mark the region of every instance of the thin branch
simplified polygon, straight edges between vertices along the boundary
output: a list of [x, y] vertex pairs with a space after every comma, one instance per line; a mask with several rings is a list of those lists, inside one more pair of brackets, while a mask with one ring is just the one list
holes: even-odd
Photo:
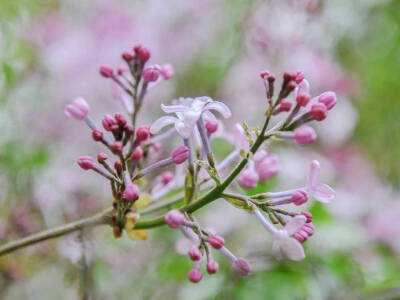
[[102, 212], [90, 217], [86, 218], [50, 229], [40, 232], [18, 240], [7, 243], [4, 245], [0, 246], [0, 256], [28, 246], [34, 244], [47, 240], [62, 236], [72, 232], [86, 228], [93, 227], [101, 225], [109, 224], [111, 220], [111, 213], [113, 210], [113, 208], [108, 208]]

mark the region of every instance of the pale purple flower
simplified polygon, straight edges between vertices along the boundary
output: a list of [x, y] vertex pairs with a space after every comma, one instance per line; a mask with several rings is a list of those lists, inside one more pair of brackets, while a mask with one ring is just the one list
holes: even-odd
[[291, 219], [287, 222], [283, 229], [275, 229], [272, 250], [277, 259], [282, 259], [282, 254], [286, 257], [291, 260], [297, 261], [304, 260], [305, 256], [304, 250], [300, 242], [291, 236], [298, 232], [302, 228], [306, 221], [306, 217], [299, 215]]
[[230, 117], [231, 113], [229, 108], [222, 102], [212, 100], [210, 97], [199, 97], [195, 98], [187, 98], [181, 99], [180, 104], [167, 106], [165, 105], [161, 105], [163, 111], [167, 113], [175, 113], [177, 117], [165, 116], [160, 118], [153, 123], [150, 129], [151, 133], [155, 134], [165, 127], [171, 124], [174, 124], [176, 131], [185, 139], [189, 138], [192, 134], [197, 122], [203, 114], [210, 118], [215, 118], [209, 110], [214, 110], [220, 113], [225, 118]]
[[317, 200], [323, 203], [329, 203], [333, 200], [335, 196], [335, 192], [334, 191], [329, 185], [320, 183], [318, 181], [320, 173], [320, 165], [318, 161], [314, 160], [313, 160], [310, 165], [310, 169], [307, 188], [306, 188], [309, 195], [313, 197]]

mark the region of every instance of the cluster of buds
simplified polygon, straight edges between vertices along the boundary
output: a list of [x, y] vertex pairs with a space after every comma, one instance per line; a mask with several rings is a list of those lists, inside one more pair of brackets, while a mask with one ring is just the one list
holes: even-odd
[[192, 241], [193, 245], [188, 252], [188, 256], [193, 261], [194, 266], [188, 274], [188, 278], [191, 282], [196, 283], [202, 280], [201, 266], [204, 257], [206, 257], [206, 272], [211, 275], [217, 273], [219, 269], [219, 264], [213, 258], [212, 249], [219, 251], [223, 255], [231, 262], [233, 271], [241, 276], [247, 276], [250, 271], [250, 264], [243, 258], [237, 257], [226, 247], [224, 238], [216, 234], [212, 233], [201, 227], [198, 223], [193, 220], [187, 220], [184, 214], [177, 210], [170, 210], [165, 217], [165, 222], [171, 229], [180, 229], [185, 236]]
[[[229, 107], [206, 96], [194, 98], [179, 98], [170, 105], [160, 105], [165, 114], [150, 125], [136, 126], [136, 119], [149, 88], [161, 80], [170, 79], [174, 71], [170, 65], [147, 65], [151, 55], [149, 50], [142, 46], [135, 46], [132, 52], [125, 52], [121, 55], [127, 66], [116, 70], [105, 66], [100, 67], [100, 74], [120, 87], [125, 96], [130, 97], [131, 105], [125, 105], [128, 117], [121, 113], [104, 116], [101, 129], [89, 115], [90, 107], [83, 98], [78, 98], [66, 107], [65, 115], [78, 120], [84, 120], [91, 130], [93, 140], [102, 144], [109, 153], [100, 152], [97, 156], [97, 164], [91, 156], [79, 156], [78, 163], [82, 169], [95, 171], [110, 182], [114, 208], [112, 222], [115, 237], [121, 236], [124, 229], [130, 237], [147, 238], [147, 232], [143, 230], [165, 224], [174, 229], [179, 229], [193, 243], [188, 255], [195, 265], [188, 275], [189, 281], [198, 282], [202, 279], [201, 267], [204, 256], [206, 260], [206, 270], [208, 274], [218, 273], [219, 265], [213, 258], [213, 250], [218, 251], [231, 262], [233, 271], [242, 276], [248, 276], [251, 267], [245, 259], [234, 255], [225, 245], [224, 238], [203, 228], [192, 214], [199, 208], [221, 198], [254, 215], [274, 238], [273, 251], [277, 258], [285, 257], [294, 260], [302, 260], [305, 256], [302, 244], [315, 233], [311, 213], [307, 211], [298, 212], [287, 209], [287, 205], [296, 207], [303, 205], [311, 198], [327, 204], [334, 198], [333, 188], [319, 182], [320, 164], [316, 161], [311, 162], [307, 185], [290, 190], [275, 192], [267, 191], [254, 195], [250, 193], [242, 194], [243, 189], [252, 189], [260, 182], [265, 182], [279, 173], [278, 156], [263, 149], [266, 140], [277, 139], [293, 140], [302, 147], [316, 140], [316, 132], [305, 123], [324, 120], [336, 103], [336, 95], [329, 91], [312, 99], [308, 82], [301, 72], [284, 72], [280, 91], [274, 96], [276, 77], [266, 70], [260, 74], [265, 86], [267, 99], [266, 118], [262, 129], [249, 127], [245, 122], [240, 127], [240, 136], [231, 142], [237, 147], [220, 162], [215, 159], [210, 142], [219, 125], [215, 111], [224, 118], [232, 116]], [[172, 150], [169, 156], [154, 162], [149, 162], [149, 153], [160, 150], [162, 143], [177, 136], [181, 145]], [[145, 213], [140, 209], [157, 199], [158, 203], [146, 208], [146, 214], [153, 214], [161, 210], [172, 207], [178, 208], [150, 220], [137, 220]], [[186, 163], [182, 176], [164, 168]], [[220, 176], [220, 171], [229, 167], [241, 159], [227, 177]], [[269, 129], [269, 123], [275, 117], [281, 118]], [[167, 194], [181, 196], [171, 200]], [[166, 127], [171, 125], [172, 129], [159, 133]], [[110, 164], [109, 155], [115, 160]], [[143, 176], [150, 176], [147, 183]]]

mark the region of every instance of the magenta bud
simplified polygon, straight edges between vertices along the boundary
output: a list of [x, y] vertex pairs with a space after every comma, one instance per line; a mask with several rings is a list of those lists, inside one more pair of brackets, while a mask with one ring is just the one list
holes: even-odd
[[101, 141], [103, 137], [103, 132], [102, 132], [99, 130], [93, 130], [92, 133], [92, 137], [94, 141]]
[[225, 239], [218, 235], [213, 235], [209, 237], [208, 236], [207, 242], [215, 249], [221, 249], [225, 244]]
[[158, 66], [151, 66], [144, 68], [144, 70], [142, 72], [142, 77], [144, 81], [149, 82], [156, 82], [160, 75], [160, 67]]
[[315, 120], [320, 121], [324, 120], [326, 118], [328, 114], [328, 110], [324, 103], [317, 103], [313, 105], [312, 106], [310, 112], [311, 115]]
[[269, 83], [273, 83], [276, 79], [274, 75], [272, 74], [270, 74], [267, 78], [267, 79]]
[[276, 155], [267, 155], [266, 157], [262, 159], [262, 161], [258, 164], [256, 169], [260, 179], [260, 181], [264, 182], [269, 179], [277, 175], [279, 171], [279, 167], [278, 158]]
[[97, 161], [100, 163], [102, 163], [108, 159], [108, 158], [107, 154], [103, 153], [99, 153], [97, 156]]
[[165, 171], [162, 175], [162, 182], [165, 186], [166, 185], [174, 178], [174, 174], [173, 173], [169, 171]]
[[172, 159], [175, 164], [181, 164], [187, 160], [189, 156], [190, 152], [189, 148], [185, 146], [179, 146], [172, 151], [171, 156]]
[[89, 170], [93, 168], [94, 164], [93, 158], [89, 156], [80, 156], [77, 161], [79, 166], [83, 169], [85, 170]]
[[128, 52], [123, 52], [122, 55], [122, 59], [126, 61], [126, 62], [130, 62], [133, 58], [134, 60], [134, 55], [132, 53]]
[[318, 98], [318, 102], [324, 104], [328, 110], [330, 110], [336, 105], [337, 99], [336, 95], [335, 93], [331, 91], [329, 91], [322, 93]]
[[289, 91], [293, 91], [296, 87], [297, 86], [295, 81], [293, 80], [292, 80], [288, 82], [286, 86], [286, 87]]
[[202, 255], [201, 251], [198, 248], [198, 247], [193, 246], [189, 251], [188, 256], [189, 254], [190, 259], [193, 261], [199, 261], [201, 259]]
[[146, 141], [150, 136], [150, 131], [148, 126], [141, 126], [143, 127], [139, 127], [136, 132], [136, 139], [140, 142]]
[[284, 72], [283, 77], [284, 80], [287, 81], [294, 81], [296, 78], [297, 74], [292, 72]]
[[101, 66], [99, 70], [99, 72], [102, 76], [106, 78], [110, 78], [114, 76], [114, 71], [111, 67], [105, 66]]
[[299, 71], [298, 72], [297, 70], [296, 75], [295, 79], [294, 79], [297, 84], [299, 84], [303, 81], [304, 77], [304, 76], [303, 72]]
[[305, 107], [309, 102], [311, 98], [309, 94], [305, 93], [301, 93], [297, 95], [296, 100], [297, 104], [300, 106]]
[[307, 202], [308, 198], [308, 194], [303, 190], [298, 190], [294, 192], [293, 192], [291, 196], [292, 203], [298, 206], [303, 204]]
[[137, 185], [136, 184], [130, 183], [125, 189], [123, 193], [122, 194], [122, 200], [125, 202], [133, 202], [139, 198], [139, 190]]
[[174, 73], [174, 70], [172, 65], [170, 64], [165, 64], [161, 66], [160, 73], [165, 80], [167, 80], [173, 77]]
[[124, 126], [126, 127], [124, 128], [127, 134], [132, 135], [134, 132], [134, 127], [132, 125], [128, 124]]
[[185, 223], [185, 217], [182, 212], [181, 212], [178, 210], [171, 210], [166, 214], [164, 219], [167, 225], [172, 228], [174, 229], [178, 228]]
[[301, 214], [302, 215], [306, 217], [306, 223], [311, 223], [312, 221], [312, 214], [310, 212], [306, 211], [302, 211]]
[[259, 176], [256, 171], [250, 168], [247, 168], [243, 171], [242, 171], [237, 180], [240, 186], [246, 189], [251, 189], [255, 187], [256, 187], [257, 183], [259, 180]]
[[119, 155], [122, 154], [123, 149], [123, 145], [122, 142], [118, 141], [114, 142], [111, 146], [111, 151], [115, 154]]
[[151, 54], [149, 50], [147, 48], [140, 45], [138, 45], [133, 48], [135, 53], [136, 57], [143, 62], [147, 62], [150, 58]]
[[313, 224], [311, 222], [309, 223], [304, 224], [304, 227], [303, 225], [302, 230], [303, 230], [309, 235], [307, 236], [312, 236], [314, 233], [315, 228]]
[[103, 117], [102, 124], [103, 126], [106, 131], [110, 131], [113, 129], [111, 129], [113, 125], [116, 125], [116, 121], [114, 119], [111, 115], [106, 115]]
[[218, 122], [214, 122], [208, 121], [205, 123], [205, 127], [206, 129], [208, 134], [212, 134], [216, 132], [218, 129]]
[[188, 277], [188, 278], [191, 282], [196, 283], [200, 282], [203, 276], [201, 272], [196, 268], [194, 268], [189, 272]]
[[279, 113], [280, 112], [284, 111], [287, 112], [291, 110], [292, 106], [292, 102], [288, 101], [290, 100], [282, 99], [278, 108]]
[[301, 146], [304, 146], [309, 144], [315, 141], [317, 137], [317, 136], [313, 128], [308, 126], [303, 126], [294, 130], [294, 138], [297, 144]]
[[115, 120], [117, 123], [119, 125], [123, 127], [127, 124], [127, 121], [125, 117], [120, 113], [116, 113], [115, 116]]
[[232, 266], [234, 272], [241, 276], [247, 276], [249, 273], [251, 269], [250, 264], [243, 258], [236, 258], [233, 263]]
[[214, 274], [218, 272], [219, 268], [219, 264], [217, 262], [213, 261], [209, 261], [207, 264], [206, 269], [207, 269], [207, 273], [210, 274]]
[[294, 238], [301, 243], [304, 243], [307, 239], [308, 238], [306, 235], [306, 237], [302, 234], [299, 232], [295, 232], [297, 233], [293, 234], [293, 238]]
[[270, 75], [269, 71], [267, 70], [263, 70], [265, 71], [261, 71], [259, 75], [260, 75], [261, 79], [264, 79]]
[[143, 151], [141, 147], [136, 147], [132, 154], [132, 159], [139, 160], [143, 157]]
[[121, 172], [123, 168], [122, 169], [122, 164], [120, 160], [119, 160], [114, 163], [114, 167], [117, 172]]
[[89, 111], [90, 108], [86, 100], [81, 97], [78, 97], [71, 103], [66, 106], [64, 112], [67, 117], [77, 119], [75, 120], [80, 120], [84, 119], [87, 115]]

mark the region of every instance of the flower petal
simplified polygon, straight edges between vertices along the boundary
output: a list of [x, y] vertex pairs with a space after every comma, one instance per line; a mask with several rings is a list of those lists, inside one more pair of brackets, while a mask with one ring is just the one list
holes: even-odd
[[300, 230], [305, 223], [306, 222], [306, 218], [302, 215], [298, 215], [294, 217], [287, 222], [284, 228], [287, 231], [288, 235], [292, 235]]
[[224, 118], [228, 118], [231, 116], [231, 112], [229, 108], [223, 103], [218, 101], [214, 101], [209, 103], [202, 109], [205, 110], [214, 110], [219, 112]]
[[304, 250], [300, 242], [293, 238], [289, 237], [281, 241], [281, 248], [284, 254], [287, 258], [291, 260], [298, 261], [302, 260], [306, 257], [305, 256]]
[[162, 117], [157, 120], [151, 125], [150, 130], [151, 133], [154, 134], [158, 133], [164, 127], [177, 122], [179, 119], [169, 116], [166, 116]]
[[311, 191], [311, 195], [317, 200], [323, 203], [330, 203], [335, 197], [335, 192], [329, 185], [325, 184], [318, 184], [312, 188]]
[[282, 260], [282, 250], [280, 246], [280, 242], [275, 239], [273, 240], [272, 249], [272, 254], [278, 261]]
[[305, 79], [304, 78], [300, 84], [299, 84], [298, 88], [298, 92], [299, 94], [302, 93], [309, 94], [310, 92], [310, 87], [309, 82]]
[[308, 182], [308, 187], [311, 189], [318, 184], [318, 180], [320, 172], [320, 165], [318, 161], [317, 160], [313, 160], [310, 165], [310, 168]]
[[175, 128], [180, 135], [184, 138], [186, 139], [190, 138], [190, 137], [193, 132], [194, 128], [194, 124], [186, 124], [183, 122], [179, 120], [180, 121], [175, 122]]
[[183, 105], [172, 105], [166, 106], [168, 105], [161, 104], [161, 107], [164, 112], [167, 113], [185, 112], [186, 111], [189, 109], [187, 106]]

